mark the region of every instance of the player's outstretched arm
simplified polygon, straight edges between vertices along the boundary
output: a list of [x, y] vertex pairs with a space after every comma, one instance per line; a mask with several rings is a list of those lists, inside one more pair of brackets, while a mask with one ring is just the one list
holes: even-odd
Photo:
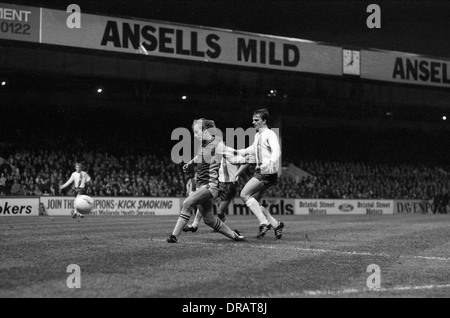
[[74, 178], [73, 179], [73, 174], [72, 174], [68, 181], [62, 185], [59, 186], [60, 191], [61, 190], [67, 187], [68, 186], [73, 182]]
[[235, 165], [238, 164], [243, 164], [246, 162], [244, 157], [236, 153], [238, 152], [234, 149], [225, 145], [225, 144], [221, 142], [217, 146], [217, 150], [216, 148], [217, 153], [225, 157], [225, 159], [229, 161], [230, 163]]
[[250, 155], [254, 156], [256, 153], [255, 149], [256, 149], [257, 142], [257, 138], [255, 137], [253, 144], [248, 147], [244, 149], [237, 150], [237, 154], [241, 155], [242, 156]]
[[236, 151], [238, 155], [244, 156], [249, 155], [255, 155], [254, 145], [252, 145], [248, 147], [247, 148], [238, 150]]

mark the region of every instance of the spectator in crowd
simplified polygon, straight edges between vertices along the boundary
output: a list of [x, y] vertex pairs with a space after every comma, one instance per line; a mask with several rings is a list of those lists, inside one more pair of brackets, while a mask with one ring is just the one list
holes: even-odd
[[43, 193], [37, 184], [34, 186], [33, 195], [37, 196], [41, 196]]
[[436, 194], [433, 199], [433, 214], [439, 213], [442, 214], [447, 214], [447, 207], [449, 203], [449, 196], [448, 189], [444, 187], [441, 191]]
[[449, 194], [448, 188], [444, 188], [443, 192], [443, 196], [441, 201], [441, 205], [442, 213], [447, 214], [448, 212], [448, 208], [450, 199]]
[[38, 210], [39, 212], [39, 216], [48, 216], [47, 212], [43, 203], [40, 203], [39, 205], [39, 209]]
[[26, 194], [24, 189], [23, 188], [21, 183], [19, 183], [19, 180], [15, 178], [11, 187], [11, 188], [10, 192], [12, 196], [25, 196]]
[[1, 173], [0, 176], [0, 193], [4, 193], [2, 194], [5, 195], [7, 191], [6, 190], [6, 184], [7, 178], [6, 178], [4, 173]]

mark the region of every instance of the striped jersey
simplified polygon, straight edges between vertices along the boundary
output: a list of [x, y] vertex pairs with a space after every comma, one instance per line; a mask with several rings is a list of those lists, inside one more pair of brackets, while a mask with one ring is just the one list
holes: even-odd
[[219, 179], [217, 179], [221, 182], [234, 182], [238, 180], [235, 180], [237, 172], [240, 166], [240, 165], [233, 164], [223, 157], [222, 156], [221, 164], [219, 170]]
[[223, 157], [232, 163], [244, 163], [245, 159], [241, 156], [236, 156], [234, 149], [228, 147], [220, 140], [214, 137], [211, 140], [202, 142], [202, 144], [198, 151], [194, 161], [197, 165], [197, 183], [199, 187], [211, 183], [218, 184], [219, 170]]
[[[262, 165], [272, 160], [275, 164], [275, 172], [278, 172], [279, 168], [279, 160], [281, 156], [281, 151], [279, 142], [278, 137], [274, 131], [268, 128], [261, 132], [257, 132], [255, 136], [254, 143], [249, 147], [245, 150], [251, 155], [254, 155], [256, 160], [256, 165], [258, 169]], [[268, 171], [261, 170], [261, 174], [268, 174]]]
[[68, 184], [72, 183], [73, 181], [73, 186], [76, 188], [85, 188], [87, 182], [90, 182], [91, 180], [90, 176], [84, 171], [82, 171], [79, 173], [75, 171], [76, 172], [73, 172], [69, 180], [68, 179]]

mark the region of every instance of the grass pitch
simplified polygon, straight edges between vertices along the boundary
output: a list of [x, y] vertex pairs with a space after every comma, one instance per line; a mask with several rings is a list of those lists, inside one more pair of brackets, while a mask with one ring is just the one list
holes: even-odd
[[[272, 229], [263, 239], [255, 239], [258, 225], [255, 216], [228, 216], [227, 223], [232, 229], [237, 229], [248, 238], [248, 242], [234, 242], [201, 223], [197, 233], [182, 233], [177, 244], [168, 244], [166, 240], [177, 220], [177, 216], [89, 216], [83, 219], [73, 219], [69, 217], [1, 217], [0, 222], [0, 297], [55, 297], [60, 298], [91, 297], [210, 298], [286, 298], [323, 297], [450, 297], [450, 215], [411, 215], [313, 216], [275, 216], [286, 224], [282, 240], [276, 240]], [[77, 264], [81, 271], [81, 288], [67, 288], [67, 280], [71, 273], [66, 270], [70, 264]], [[372, 273], [366, 270], [371, 263], [380, 267], [380, 289], [374, 290], [367, 287], [367, 280]]]

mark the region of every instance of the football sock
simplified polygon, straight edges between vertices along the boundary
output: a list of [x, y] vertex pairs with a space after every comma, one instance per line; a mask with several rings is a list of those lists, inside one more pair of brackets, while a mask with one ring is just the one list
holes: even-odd
[[182, 230], [186, 225], [189, 221], [190, 217], [190, 213], [182, 210], [176, 224], [174, 229], [172, 233], [172, 235], [178, 237]]
[[279, 223], [270, 213], [265, 207], [261, 206], [260, 207], [263, 213], [272, 226], [274, 228], [278, 227]]
[[260, 206], [258, 202], [255, 198], [252, 197], [245, 202], [245, 203], [257, 218], [260, 224], [261, 225], [265, 224], [266, 225], [270, 224], [266, 217], [261, 210]]
[[234, 240], [237, 234], [232, 230], [224, 223], [217, 217], [215, 217], [216, 220], [213, 226], [212, 227], [215, 231], [219, 232], [225, 236]]
[[193, 227], [198, 227], [200, 220], [201, 222], [202, 216], [199, 210], [197, 210], [194, 220], [192, 224]]

